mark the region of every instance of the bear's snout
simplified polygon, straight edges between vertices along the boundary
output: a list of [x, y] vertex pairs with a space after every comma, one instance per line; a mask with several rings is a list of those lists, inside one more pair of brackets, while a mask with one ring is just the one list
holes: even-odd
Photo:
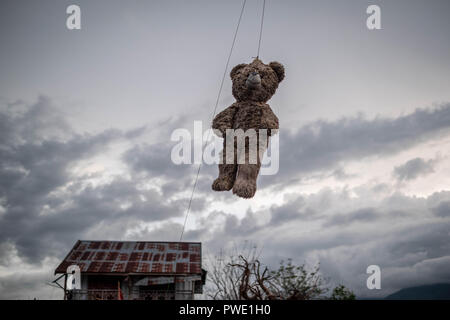
[[257, 89], [260, 87], [261, 83], [261, 79], [260, 75], [256, 72], [255, 73], [254, 71], [250, 73], [246, 81], [246, 86], [250, 89]]

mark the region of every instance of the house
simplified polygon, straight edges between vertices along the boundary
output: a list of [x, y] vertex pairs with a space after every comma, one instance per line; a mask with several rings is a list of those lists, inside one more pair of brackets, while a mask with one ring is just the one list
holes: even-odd
[[[121, 299], [130, 300], [169, 300], [178, 299], [187, 300], [194, 299], [194, 294], [201, 294], [206, 277], [206, 272], [201, 267], [201, 243], [195, 242], [155, 242], [115, 241], [85, 241], [79, 240], [55, 270], [55, 275], [60, 275], [54, 282], [64, 289], [64, 299], [85, 300]], [[69, 275], [71, 280], [77, 277], [71, 274], [79, 270], [80, 287], [69, 290], [66, 284]], [[58, 280], [64, 277], [64, 286], [59, 285]]]

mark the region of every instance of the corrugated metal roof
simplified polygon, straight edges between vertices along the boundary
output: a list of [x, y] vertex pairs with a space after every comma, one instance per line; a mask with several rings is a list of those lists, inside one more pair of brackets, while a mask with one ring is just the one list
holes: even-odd
[[145, 277], [134, 283], [134, 286], [146, 286], [164, 284], [179, 282], [189, 282], [202, 281], [202, 277], [199, 275], [188, 275], [190, 276], [178, 277], [177, 278], [173, 276], [172, 277], [160, 276], [151, 276]]
[[67, 256], [55, 270], [55, 274], [61, 273], [65, 273], [68, 266], [75, 264], [79, 266], [82, 273], [117, 273], [126, 274], [130, 273], [153, 274], [201, 274], [201, 243], [193, 242], [145, 242], [123, 241], [83, 241], [79, 240], [74, 246]]

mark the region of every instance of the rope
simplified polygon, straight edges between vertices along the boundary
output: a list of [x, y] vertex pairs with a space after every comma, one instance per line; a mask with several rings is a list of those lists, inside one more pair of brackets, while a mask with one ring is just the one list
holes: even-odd
[[[237, 25], [235, 31], [231, 47], [229, 53], [224, 72], [222, 78], [214, 109], [212, 114], [211, 123], [214, 118], [216, 113], [220, 98], [230, 61], [231, 57], [235, 44], [238, 32], [242, 18], [245, 6], [247, 0], [244, 0], [242, 6], [240, 14]], [[192, 201], [197, 184], [200, 172], [202, 165], [202, 161], [198, 167], [193, 187], [188, 206], [185, 216], [184, 222], [179, 241], [181, 242], [183, 237], [187, 221], [188, 216], [190, 212]], [[202, 149], [203, 150], [210, 137], [211, 130], [209, 130], [207, 138], [204, 145]], [[259, 48], [258, 51], [259, 53]]]
[[266, 0], [264, 0], [263, 3], [263, 8], [261, 20], [260, 31], [259, 40], [258, 45], [257, 58], [259, 58], [260, 49], [262, 36], [263, 26], [264, 19], [265, 7]]

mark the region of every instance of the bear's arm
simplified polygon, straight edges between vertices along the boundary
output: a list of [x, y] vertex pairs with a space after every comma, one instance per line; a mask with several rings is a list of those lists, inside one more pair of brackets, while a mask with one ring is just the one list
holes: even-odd
[[233, 124], [234, 116], [237, 110], [235, 103], [215, 116], [214, 120], [213, 118], [212, 128], [218, 130], [223, 134], [221, 135], [225, 135], [227, 129], [231, 129], [233, 128]]
[[[277, 117], [268, 105], [263, 106], [263, 111], [261, 121], [261, 125], [260, 129], [268, 129], [268, 136], [272, 135], [272, 130], [278, 130], [279, 128], [279, 121]], [[274, 134], [277, 132], [273, 132]]]

